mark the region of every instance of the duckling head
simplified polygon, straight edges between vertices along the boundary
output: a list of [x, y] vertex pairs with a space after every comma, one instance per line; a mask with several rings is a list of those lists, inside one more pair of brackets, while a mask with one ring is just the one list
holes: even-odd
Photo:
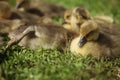
[[0, 1], [0, 19], [8, 19], [10, 17], [12, 13], [12, 9], [10, 5], [5, 1]]
[[69, 9], [65, 11], [64, 14], [64, 19], [63, 24], [70, 23], [72, 11], [72, 9]]
[[16, 8], [18, 8], [22, 11], [24, 11], [24, 8], [28, 8], [30, 5], [30, 0], [16, 0]]
[[69, 9], [65, 11], [64, 14], [64, 18], [62, 24], [64, 28], [71, 31], [72, 30], [71, 23], [71, 19], [72, 9]]
[[89, 11], [86, 9], [81, 7], [77, 7], [73, 9], [71, 17], [71, 23], [74, 22], [76, 24], [81, 24], [85, 21], [89, 19], [90, 19]]
[[99, 35], [99, 29], [97, 23], [91, 20], [88, 21], [81, 25], [80, 32], [80, 39], [78, 43], [78, 46], [81, 47], [87, 42], [92, 41], [96, 41], [98, 39]]

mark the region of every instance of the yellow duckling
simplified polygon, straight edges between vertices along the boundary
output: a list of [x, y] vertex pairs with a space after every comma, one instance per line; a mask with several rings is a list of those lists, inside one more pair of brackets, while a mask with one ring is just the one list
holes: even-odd
[[95, 20], [96, 22], [101, 24], [102, 25], [108, 25], [112, 23], [114, 23], [114, 22], [113, 18], [112, 18], [108, 16], [101, 16], [91, 17], [89, 11], [87, 9], [80, 7], [75, 7], [77, 8], [73, 8], [72, 15], [71, 16], [71, 20], [70, 18], [71, 22], [70, 22], [72, 26], [72, 30], [73, 30], [79, 33], [79, 31], [80, 25], [86, 21], [91, 20]]
[[72, 30], [73, 30], [78, 33], [79, 33], [79, 29], [81, 24], [90, 19], [91, 19], [89, 13], [90, 12], [86, 9], [81, 7], [77, 7], [73, 9], [71, 17], [71, 22]]
[[69, 9], [65, 11], [64, 14], [64, 18], [63, 23], [62, 23], [64, 28], [68, 30], [71, 30], [72, 32], [71, 20], [70, 22], [71, 19], [72, 9]]
[[71, 43], [70, 49], [73, 54], [77, 55], [88, 56], [86, 55], [91, 55], [98, 59], [102, 57], [111, 57], [109, 58], [119, 57], [120, 55], [120, 41], [119, 43], [120, 39], [120, 27], [112, 27], [116, 25], [112, 24], [107, 26], [108, 27], [103, 26], [99, 26], [95, 21], [91, 20], [88, 21], [82, 24], [80, 30], [80, 34], [77, 38], [73, 39], [73, 41]]

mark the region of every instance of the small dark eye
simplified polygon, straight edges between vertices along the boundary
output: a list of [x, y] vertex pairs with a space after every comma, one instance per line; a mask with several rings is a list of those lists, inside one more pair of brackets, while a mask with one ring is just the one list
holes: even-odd
[[69, 15], [65, 17], [68, 19], [70, 19], [70, 15]]
[[90, 32], [85, 36], [88, 37], [94, 34], [95, 32], [96, 31], [92, 31]]

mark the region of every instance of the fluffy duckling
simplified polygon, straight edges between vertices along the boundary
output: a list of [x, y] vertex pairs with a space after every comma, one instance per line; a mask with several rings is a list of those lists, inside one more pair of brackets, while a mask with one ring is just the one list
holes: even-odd
[[120, 41], [119, 43], [120, 39], [120, 27], [112, 27], [116, 25], [112, 24], [108, 26], [110, 27], [106, 26], [108, 27], [99, 26], [95, 21], [91, 20], [88, 21], [81, 25], [80, 31], [80, 35], [71, 42], [71, 44], [70, 49], [72, 53], [73, 51], [73, 54], [77, 55], [88, 56], [86, 55], [91, 55], [98, 59], [102, 57], [111, 57], [109, 58], [119, 57], [120, 55]]
[[21, 12], [16, 9], [14, 9], [7, 3], [9, 2], [4, 1], [0, 1], [0, 19], [3, 19], [1, 20], [5, 19], [9, 20], [8, 19], [10, 20], [17, 19], [22, 19], [30, 21], [35, 21], [40, 18], [38, 17], [40, 16], [30, 14], [25, 12]]
[[[9, 34], [10, 39], [12, 39], [8, 42], [8, 46], [5, 48], [10, 48], [8, 47], [14, 44], [19, 42], [19, 45], [22, 46], [27, 47], [33, 49], [37, 49], [41, 48], [48, 49], [54, 49], [63, 50], [61, 51], [65, 50], [66, 46], [66, 45], [72, 37], [76, 35], [76, 34], [69, 31], [58, 25], [50, 24], [37, 24], [33, 25], [27, 25], [25, 29], [25, 26], [22, 27], [24, 28], [20, 27], [14, 31]], [[16, 33], [17, 31], [17, 35]]]
[[69, 9], [65, 11], [64, 14], [64, 19], [62, 24], [65, 29], [70, 30], [72, 31], [71, 20], [70, 22], [71, 19], [72, 9]]
[[0, 1], [0, 19], [8, 19], [11, 15], [11, 6], [5, 1]]
[[46, 16], [54, 17], [58, 17], [61, 16], [59, 17], [63, 16], [63, 14], [65, 10], [65, 8], [61, 6], [56, 5], [48, 3], [42, 0], [30, 0], [32, 1], [26, 0], [16, 0], [18, 10], [19, 9], [21, 9], [25, 11], [39, 15], [41, 14], [42, 16], [42, 14]]
[[101, 26], [103, 24], [107, 24], [108, 25], [112, 23], [114, 23], [114, 21], [111, 17], [107, 16], [101, 16], [91, 17], [89, 11], [87, 9], [79, 7], [77, 7], [73, 9], [71, 17], [71, 21], [72, 29], [75, 29], [73, 30], [79, 33], [79, 29], [81, 24], [88, 20], [94, 20], [99, 23], [101, 23]]
[[91, 19], [89, 13], [90, 12], [86, 9], [81, 7], [77, 7], [73, 9], [71, 17], [71, 22], [72, 28], [75, 32], [79, 33], [79, 29], [81, 24], [85, 22], [87, 20]]
[[32, 6], [31, 1], [29, 0], [16, 0], [16, 8], [20, 10], [18, 11], [27, 12], [41, 17], [45, 15], [44, 14], [38, 7]]

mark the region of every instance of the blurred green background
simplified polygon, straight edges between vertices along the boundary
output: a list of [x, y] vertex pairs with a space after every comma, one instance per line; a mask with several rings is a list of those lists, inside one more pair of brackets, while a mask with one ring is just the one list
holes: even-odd
[[[19, 47], [19, 46], [16, 45], [12, 47], [6, 55], [1, 55], [0, 53], [0, 57], [4, 57], [2, 58], [0, 58], [2, 62], [0, 65], [0, 80], [120, 80], [119, 73], [120, 75], [120, 58], [112, 59], [113, 60], [108, 59], [104, 60], [103, 59], [97, 60], [90, 56], [84, 57], [77, 57], [71, 54], [69, 50], [64, 53], [64, 54], [56, 50], [50, 50], [40, 49], [35, 51], [28, 49]], [[61, 5], [67, 8], [75, 7], [78, 6], [82, 6], [87, 8], [90, 12], [91, 16], [102, 15], [106, 15], [110, 16], [114, 19], [117, 24], [120, 24], [120, 9], [119, 11], [120, 5], [120, 0], [46, 0], [47, 2], [52, 3], [57, 5]], [[15, 3], [14, 0], [9, 0], [10, 4], [14, 7]], [[2, 51], [1, 49], [0, 52]]]

